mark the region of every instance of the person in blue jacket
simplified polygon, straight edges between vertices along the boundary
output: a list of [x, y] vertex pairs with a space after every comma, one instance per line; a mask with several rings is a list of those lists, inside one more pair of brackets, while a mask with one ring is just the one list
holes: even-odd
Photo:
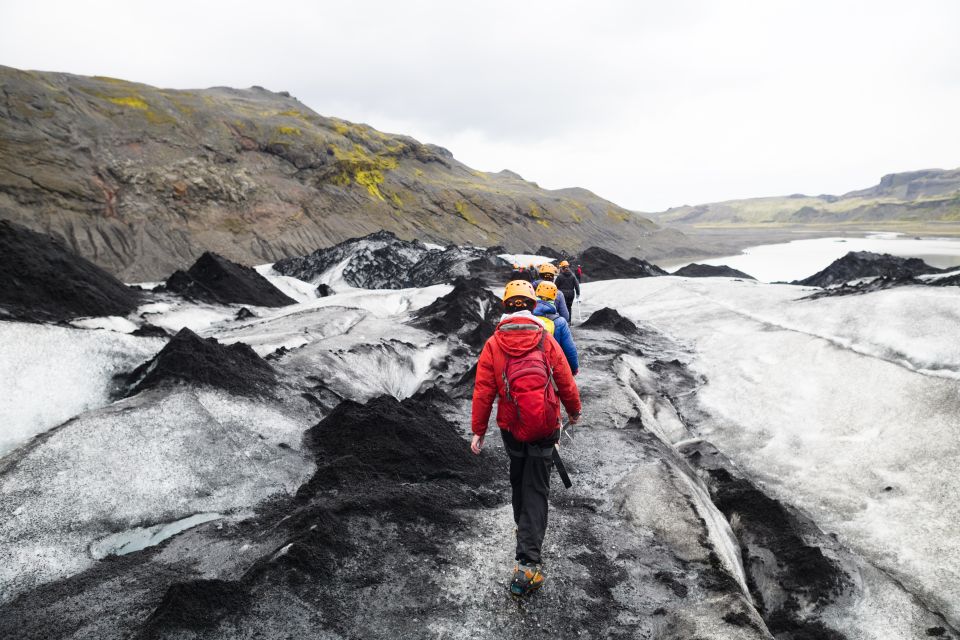
[[[553, 282], [557, 276], [558, 270], [553, 264], [545, 263], [539, 266], [539, 279], [532, 282], [535, 289], [542, 282], [546, 281]], [[558, 289], [556, 297], [553, 303], [557, 313], [569, 324], [570, 320], [570, 313], [563, 292]]]
[[565, 319], [557, 312], [554, 302], [559, 292], [554, 282], [544, 280], [537, 286], [536, 293], [538, 300], [533, 315], [547, 318], [552, 321], [553, 329], [553, 336], [562, 349], [574, 375], [577, 375], [579, 366], [577, 351], [569, 325]]

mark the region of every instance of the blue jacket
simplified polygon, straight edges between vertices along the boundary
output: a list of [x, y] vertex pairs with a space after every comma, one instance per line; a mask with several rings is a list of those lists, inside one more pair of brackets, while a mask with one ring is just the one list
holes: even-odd
[[[558, 313], [568, 324], [570, 321], [570, 314], [563, 292], [558, 290], [554, 306], [556, 310], [552, 313]], [[544, 281], [541, 279], [537, 279], [532, 284], [535, 291], [539, 284]]]
[[577, 350], [575, 345], [569, 325], [557, 312], [555, 306], [549, 302], [542, 300], [538, 302], [534, 311], [534, 315], [550, 318], [554, 324], [554, 331], [553, 336], [562, 349], [573, 373], [577, 374], [579, 366]]

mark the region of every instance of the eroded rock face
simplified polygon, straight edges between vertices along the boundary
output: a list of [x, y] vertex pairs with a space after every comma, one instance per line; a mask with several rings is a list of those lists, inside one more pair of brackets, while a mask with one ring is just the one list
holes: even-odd
[[807, 286], [828, 287], [863, 278], [880, 277], [895, 280], [909, 280], [919, 275], [938, 273], [943, 270], [931, 266], [917, 258], [904, 258], [890, 255], [864, 252], [850, 252], [832, 263], [825, 269], [807, 278], [792, 282], [794, 284]]
[[166, 280], [165, 289], [191, 299], [222, 304], [246, 304], [258, 306], [273, 307], [285, 306], [296, 302], [281, 292], [253, 268], [237, 264], [211, 252], [205, 252], [186, 272], [178, 270]]
[[[71, 249], [127, 281], [157, 280], [209, 250], [244, 265], [272, 262], [386, 228], [405, 239], [486, 246], [500, 244], [515, 252], [546, 243], [570, 251], [594, 243], [627, 253], [662, 231], [653, 223], [583, 189], [545, 190], [511, 172], [487, 173], [471, 170], [442, 148], [316, 113], [294, 98], [255, 87], [250, 89], [213, 88], [195, 91], [166, 90], [110, 78], [22, 71], [0, 66], [0, 118], [0, 216], [61, 238]], [[668, 233], [661, 243], [668, 249], [678, 244]]]
[[578, 261], [589, 275], [591, 281], [606, 280], [624, 278], [635, 278], [668, 275], [666, 271], [653, 264], [635, 257], [625, 259], [605, 249], [595, 246], [587, 249], [580, 254]]
[[141, 299], [141, 294], [120, 282], [104, 270], [72, 252], [62, 243], [50, 237], [6, 221], [0, 221], [0, 271], [4, 275], [0, 279], [0, 319], [12, 319], [36, 322], [64, 321], [83, 316], [125, 316], [136, 308]]
[[671, 275], [686, 277], [727, 277], [740, 278], [753, 280], [756, 279], [745, 273], [725, 265], [713, 265], [697, 264], [695, 263], [684, 266], [676, 271]]
[[166, 384], [183, 383], [214, 386], [238, 395], [259, 395], [268, 392], [276, 382], [276, 375], [272, 367], [256, 354], [250, 346], [240, 342], [228, 346], [220, 343], [215, 338], [203, 339], [188, 328], [182, 328], [156, 356], [133, 371], [128, 377], [129, 396]]

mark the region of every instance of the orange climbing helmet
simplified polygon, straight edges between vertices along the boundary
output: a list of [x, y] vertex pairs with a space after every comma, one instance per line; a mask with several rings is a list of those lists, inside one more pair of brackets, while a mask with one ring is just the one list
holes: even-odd
[[559, 265], [561, 268], [565, 267], [569, 267], [569, 262], [566, 260], [562, 260], [559, 264]]
[[505, 287], [502, 299], [505, 302], [511, 298], [518, 297], [523, 297], [535, 301], [537, 300], [536, 293], [531, 283], [524, 280], [514, 280], [507, 283]]
[[541, 299], [552, 301], [556, 300], [558, 288], [555, 283], [550, 281], [545, 280], [540, 282], [536, 289], [536, 296]]
[[558, 272], [558, 269], [552, 264], [548, 263], [544, 263], [539, 266], [539, 274], [551, 274], [555, 276]]

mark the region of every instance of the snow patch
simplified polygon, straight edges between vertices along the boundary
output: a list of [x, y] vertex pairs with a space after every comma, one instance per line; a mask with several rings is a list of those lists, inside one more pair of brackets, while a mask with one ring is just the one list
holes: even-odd
[[136, 330], [138, 325], [126, 318], [118, 316], [104, 316], [106, 317], [83, 318], [71, 321], [70, 324], [78, 328], [89, 329], [102, 329], [119, 333], [129, 334]]
[[167, 330], [174, 335], [185, 327], [199, 333], [203, 332], [220, 323], [233, 319], [239, 307], [229, 307], [205, 304], [174, 304], [163, 311], [153, 312], [140, 311], [149, 323]]
[[318, 298], [317, 290], [317, 285], [289, 276], [282, 275], [273, 270], [273, 263], [255, 266], [255, 270], [283, 293], [299, 303], [306, 302]]
[[552, 263], [559, 258], [530, 254], [499, 254], [498, 257], [504, 260], [511, 265], [514, 264], [518, 264], [523, 267], [526, 267], [531, 264], [535, 266], [546, 263]]
[[129, 283], [129, 286], [137, 287], [143, 290], [151, 291], [166, 283], [163, 281], [157, 281], [155, 282], [147, 282]]
[[957, 269], [942, 273], [932, 274], [924, 274], [917, 276], [917, 279], [930, 282], [936, 281], [947, 278], [953, 277], [960, 276], [960, 269]]

